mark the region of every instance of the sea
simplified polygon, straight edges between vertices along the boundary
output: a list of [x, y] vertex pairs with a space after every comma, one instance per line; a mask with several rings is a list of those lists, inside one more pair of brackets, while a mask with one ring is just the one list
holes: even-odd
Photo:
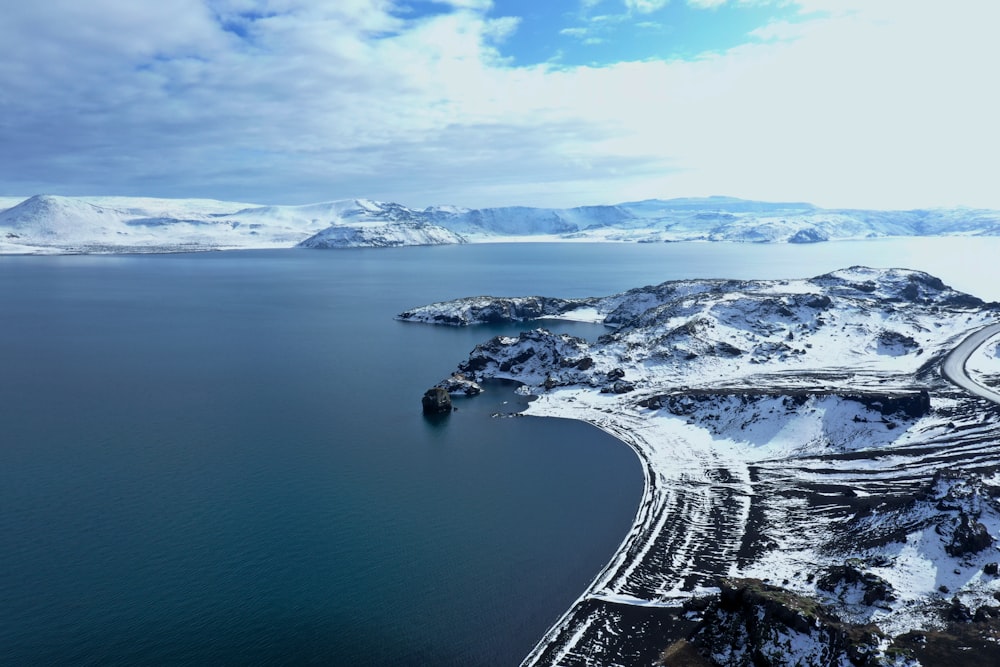
[[608, 561], [630, 527], [642, 490], [642, 472], [634, 453], [619, 441], [581, 422], [513, 416], [525, 405], [510, 383], [494, 383], [479, 397], [456, 400], [457, 411], [442, 420], [421, 415], [420, 395], [454, 370], [478, 342], [538, 325], [592, 339], [605, 331], [601, 325], [561, 322], [455, 328], [399, 322], [394, 315], [425, 303], [475, 295], [598, 296], [679, 278], [798, 278], [857, 264], [927, 269], [953, 286], [987, 299], [1000, 299], [995, 239], [866, 240], [808, 245], [534, 243], [380, 249], [239, 251], [181, 254], [0, 257], [0, 664], [121, 665], [517, 665]]

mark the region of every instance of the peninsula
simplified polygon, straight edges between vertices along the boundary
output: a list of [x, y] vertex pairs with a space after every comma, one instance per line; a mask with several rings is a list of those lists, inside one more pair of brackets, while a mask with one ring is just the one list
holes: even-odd
[[474, 297], [416, 308], [398, 315], [401, 320], [461, 326], [485, 322], [568, 318], [598, 322], [611, 328], [595, 342], [537, 329], [480, 343], [456, 372], [468, 382], [500, 377], [522, 382], [521, 391], [536, 397], [525, 414], [581, 419], [617, 436], [637, 453], [644, 467], [645, 489], [631, 530], [608, 564], [526, 658], [523, 665], [743, 665], [760, 664], [867, 665], [971, 664], [987, 655], [1000, 660], [1000, 618], [997, 538], [1000, 534], [1000, 457], [995, 383], [1000, 376], [1000, 307], [952, 289], [931, 275], [909, 270], [854, 267], [804, 280], [683, 280], [587, 299]]

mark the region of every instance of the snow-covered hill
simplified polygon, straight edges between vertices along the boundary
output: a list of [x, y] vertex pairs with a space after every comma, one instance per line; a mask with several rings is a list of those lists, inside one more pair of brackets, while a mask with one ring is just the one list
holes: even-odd
[[[704, 664], [916, 665], [958, 664], [949, 657], [972, 645], [984, 664], [1000, 660], [1000, 565], [1000, 454], [996, 424], [1000, 409], [946, 381], [938, 371], [942, 359], [970, 333], [1000, 320], [1000, 307], [951, 289], [935, 277], [917, 271], [852, 267], [809, 279], [768, 281], [700, 280], [674, 281], [606, 297], [571, 300], [476, 297], [411, 309], [400, 319], [452, 325], [558, 317], [586, 318], [615, 328], [592, 342], [539, 329], [494, 338], [475, 347], [454, 376], [473, 383], [493, 378], [518, 380], [535, 397], [526, 414], [583, 419], [619, 437], [640, 455], [646, 475], [645, 493], [631, 532], [606, 568], [525, 660], [525, 665], [581, 664], [651, 664], [662, 655], [701, 655], [700, 661], [665, 661], [665, 665]], [[996, 336], [967, 361], [969, 372], [988, 383], [996, 378]], [[668, 653], [678, 615], [704, 622]]]
[[365, 247], [388, 247], [422, 245], [441, 245], [466, 243], [465, 239], [453, 232], [436, 225], [419, 222], [387, 222], [355, 225], [342, 224], [329, 227], [298, 244], [298, 247], [323, 249], [332, 248]]
[[720, 197], [697, 199], [650, 200], [612, 205], [556, 209], [517, 207], [471, 209], [447, 206], [412, 209], [399, 204], [353, 199], [298, 206], [260, 206], [246, 203], [200, 200], [111, 197], [68, 197], [40, 195], [28, 199], [0, 198], [0, 252], [151, 252], [243, 248], [396, 246], [400, 245], [541, 240], [634, 242], [709, 241], [801, 243], [894, 236], [959, 235], [1000, 235], [1000, 211], [960, 209], [897, 211], [825, 210], [802, 203], [767, 203]]
[[[810, 378], [823, 367], [834, 377], [851, 373], [853, 387], [862, 382], [883, 385], [891, 378], [912, 374], [960, 333], [996, 320], [996, 313], [977, 298], [953, 290], [931, 275], [911, 270], [853, 267], [805, 280], [753, 281], [717, 280], [673, 281], [606, 297], [578, 299], [472, 297], [415, 308], [399, 315], [400, 320], [457, 325], [551, 318], [586, 319], [618, 327], [594, 344], [563, 335], [527, 331], [521, 338], [498, 338], [477, 348], [468, 362], [476, 371], [523, 382], [532, 388], [574, 385], [606, 387], [608, 374], [617, 374], [635, 388], [671, 386], [701, 387], [744, 382], [747, 377], [781, 373], [785, 384], [796, 384], [795, 369], [810, 368]], [[577, 362], [584, 357], [591, 358], [584, 369]], [[536, 352], [525, 357], [528, 347]]]

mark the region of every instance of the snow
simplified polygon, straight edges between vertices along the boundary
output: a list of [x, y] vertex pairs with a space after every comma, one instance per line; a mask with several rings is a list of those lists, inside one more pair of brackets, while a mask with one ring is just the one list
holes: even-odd
[[[994, 307], [951, 289], [930, 275], [908, 270], [853, 267], [807, 280], [759, 281], [677, 281], [583, 301], [559, 313], [621, 326], [594, 343], [539, 329], [477, 345], [462, 372], [521, 381], [535, 397], [525, 414], [580, 419], [614, 435], [639, 454], [645, 477], [643, 496], [633, 524], [622, 545], [577, 603], [670, 607], [724, 576], [762, 578], [831, 605], [850, 622], [875, 622], [892, 635], [941, 623], [941, 606], [955, 596], [971, 609], [994, 604], [1000, 579], [982, 574], [986, 563], [1000, 560], [997, 548], [952, 556], [949, 545], [961, 515], [983, 524], [991, 536], [1000, 537], [1000, 473], [996, 473], [993, 426], [972, 398], [927, 371], [971, 332], [997, 322]], [[821, 591], [818, 576], [847, 563], [886, 585], [891, 597], [865, 604], [871, 580]], [[430, 323], [438, 315], [493, 313], [488, 296], [415, 308]], [[987, 378], [1000, 374], [1000, 336], [995, 336], [970, 359], [969, 368]], [[546, 637], [574, 636], [561, 650], [569, 656], [573, 642], [586, 642], [578, 614], [567, 614]], [[951, 461], [987, 467], [983, 480], [972, 472], [927, 485]], [[817, 647], [793, 632], [772, 647], [808, 657]], [[598, 616], [587, 615], [586, 625], [603, 623]]]
[[555, 315], [548, 316], [542, 319], [550, 319], [571, 321], [598, 324], [603, 323], [606, 313], [600, 311], [595, 307], [591, 307], [583, 306]]
[[[433, 243], [552, 242], [612, 242], [655, 243], [679, 241], [797, 243], [899, 236], [955, 235], [1000, 235], [1000, 212], [964, 209], [898, 211], [821, 210], [806, 204], [765, 203], [723, 198], [651, 201], [560, 209], [517, 207], [470, 209], [444, 205], [417, 210], [397, 203], [352, 199], [291, 206], [195, 199], [161, 199], [145, 197], [64, 197], [41, 195], [26, 199], [0, 197], [0, 238], [17, 246], [56, 248], [66, 252], [116, 252], [293, 247], [327, 230], [311, 244], [316, 247], [388, 246]], [[25, 252], [25, 248], [0, 247], [0, 252]]]

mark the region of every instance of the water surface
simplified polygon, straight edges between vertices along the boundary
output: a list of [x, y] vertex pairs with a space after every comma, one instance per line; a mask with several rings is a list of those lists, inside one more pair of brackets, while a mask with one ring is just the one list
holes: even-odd
[[[992, 265], [996, 240], [915, 240], [792, 246], [709, 244], [619, 245], [510, 245], [379, 250], [238, 252], [164, 256], [0, 257], [0, 661], [9, 664], [252, 663], [514, 665], [602, 568], [629, 527], [641, 488], [641, 471], [631, 451], [596, 429], [570, 421], [488, 417], [512, 409], [515, 397], [497, 386], [483, 397], [463, 402], [447, 420], [429, 421], [420, 416], [419, 397], [484, 339], [519, 327], [451, 329], [396, 322], [394, 314], [422, 303], [476, 294], [578, 296], [602, 295], [667, 279], [697, 277], [769, 278], [809, 276], [851, 264], [919, 267], [982, 297], [1000, 299]], [[601, 332], [591, 324], [545, 324], [589, 337]]]

